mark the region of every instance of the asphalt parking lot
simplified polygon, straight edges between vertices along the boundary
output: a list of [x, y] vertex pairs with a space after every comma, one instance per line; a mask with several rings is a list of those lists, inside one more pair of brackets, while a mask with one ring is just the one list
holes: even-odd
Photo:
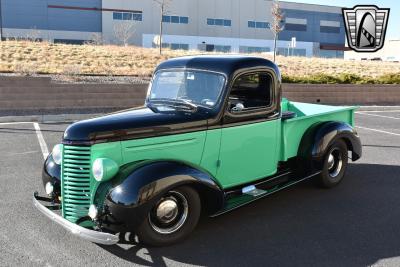
[[310, 182], [305, 182], [215, 219], [203, 218], [194, 233], [183, 243], [164, 248], [146, 248], [131, 244], [120, 244], [108, 247], [87, 242], [72, 236], [40, 214], [32, 205], [32, 193], [42, 187], [40, 178], [45, 146], [39, 144], [41, 134], [46, 146], [50, 149], [59, 142], [67, 124], [36, 124], [28, 123], [0, 124], [0, 266], [46, 265], [51, 266], [130, 266], [134, 264], [152, 266], [181, 266], [185, 265], [220, 266], [362, 266], [370, 265], [385, 266], [400, 266], [400, 111], [380, 112], [369, 111], [356, 114], [356, 121], [363, 145], [363, 159], [350, 165], [345, 180], [336, 188], [329, 190], [318, 189]]

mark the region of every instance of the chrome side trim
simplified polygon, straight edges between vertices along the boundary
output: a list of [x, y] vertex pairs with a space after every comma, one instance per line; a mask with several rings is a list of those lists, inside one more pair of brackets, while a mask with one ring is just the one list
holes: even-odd
[[36, 208], [47, 217], [53, 221], [60, 225], [65, 229], [72, 233], [72, 234], [88, 241], [100, 244], [107, 245], [113, 245], [118, 243], [119, 239], [118, 235], [112, 235], [114, 234], [100, 232], [93, 230], [88, 229], [73, 223], [67, 220], [61, 216], [55, 213], [46, 207], [38, 201], [34, 193], [33, 199], [33, 203]]

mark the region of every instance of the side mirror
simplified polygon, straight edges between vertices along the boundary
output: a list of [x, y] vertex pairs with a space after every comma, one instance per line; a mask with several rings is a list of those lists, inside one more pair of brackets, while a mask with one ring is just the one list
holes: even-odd
[[243, 111], [244, 107], [245, 108], [243, 104], [241, 103], [236, 103], [236, 104], [235, 106], [231, 108], [231, 112], [233, 113], [237, 113]]

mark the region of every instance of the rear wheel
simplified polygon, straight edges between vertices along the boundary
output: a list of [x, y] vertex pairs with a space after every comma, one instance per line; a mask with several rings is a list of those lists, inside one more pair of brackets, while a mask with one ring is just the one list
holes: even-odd
[[345, 174], [348, 162], [348, 149], [346, 143], [342, 140], [336, 140], [331, 144], [324, 157], [323, 167], [321, 172], [317, 179], [318, 184], [326, 188], [330, 188], [335, 186], [339, 184], [342, 180]]
[[199, 220], [201, 209], [201, 203], [199, 195], [193, 188], [187, 186], [183, 186], [178, 188], [170, 190], [159, 199], [149, 212], [147, 217], [138, 229], [137, 234], [140, 242], [152, 246], [166, 246], [180, 241], [189, 235], [193, 231]]

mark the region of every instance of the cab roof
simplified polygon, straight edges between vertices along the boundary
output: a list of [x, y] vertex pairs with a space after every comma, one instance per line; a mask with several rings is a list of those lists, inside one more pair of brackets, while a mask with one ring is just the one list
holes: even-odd
[[219, 72], [224, 74], [230, 78], [238, 71], [244, 70], [252, 68], [264, 68], [266, 67], [272, 69], [278, 77], [280, 77], [280, 73], [278, 68], [276, 64], [271, 61], [264, 58], [251, 56], [231, 55], [202, 55], [198, 56], [189, 56], [174, 58], [166, 61], [162, 63], [156, 68], [156, 72], [160, 70], [183, 68], [186, 69], [196, 69], [212, 71]]

